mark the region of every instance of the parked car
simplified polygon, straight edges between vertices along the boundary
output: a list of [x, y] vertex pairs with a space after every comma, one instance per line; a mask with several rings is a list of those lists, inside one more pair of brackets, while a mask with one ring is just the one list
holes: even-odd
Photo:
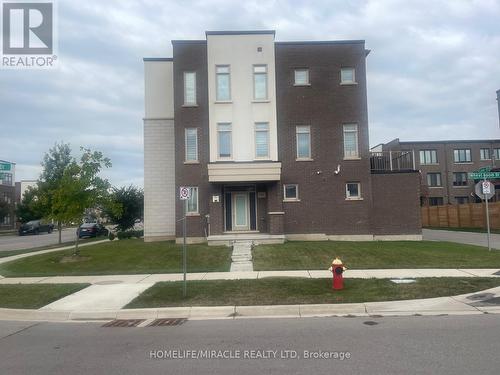
[[54, 229], [54, 224], [50, 223], [46, 223], [40, 220], [33, 220], [21, 225], [19, 229], [19, 235], [22, 236], [28, 234], [38, 234], [42, 232], [52, 233]]
[[79, 238], [89, 237], [108, 236], [109, 232], [109, 231], [106, 227], [99, 223], [84, 223], [77, 229], [77, 233], [79, 236]]

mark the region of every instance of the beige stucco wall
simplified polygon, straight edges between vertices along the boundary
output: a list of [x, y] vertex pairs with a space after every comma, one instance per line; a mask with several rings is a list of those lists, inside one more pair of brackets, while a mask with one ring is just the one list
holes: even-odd
[[[276, 119], [275, 59], [274, 48], [274, 34], [252, 34], [250, 35], [207, 35], [208, 70], [210, 131], [210, 162], [217, 161], [217, 122], [232, 122], [232, 161], [255, 161], [254, 122], [269, 122], [270, 154], [269, 160], [278, 161], [277, 142]], [[230, 77], [231, 103], [216, 103], [215, 65], [230, 65]], [[253, 68], [254, 64], [266, 64], [268, 77], [268, 100], [264, 102], [254, 102], [253, 93]], [[258, 47], [262, 47], [262, 52], [257, 51]]]

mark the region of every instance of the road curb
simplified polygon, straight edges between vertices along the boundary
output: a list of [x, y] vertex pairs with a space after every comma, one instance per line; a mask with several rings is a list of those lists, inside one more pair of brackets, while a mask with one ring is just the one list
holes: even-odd
[[12, 309], [0, 308], [0, 320], [65, 322], [74, 321], [107, 321], [117, 319], [149, 319], [172, 318], [186, 318], [190, 320], [229, 320], [255, 318], [301, 318], [324, 317], [366, 317], [413, 316], [464, 315], [500, 314], [500, 305], [485, 305], [483, 297], [496, 298], [500, 296], [500, 286], [478, 292], [449, 297], [440, 297], [425, 299], [406, 300], [342, 304], [316, 304], [245, 306], [202, 306], [135, 309], [76, 311]]

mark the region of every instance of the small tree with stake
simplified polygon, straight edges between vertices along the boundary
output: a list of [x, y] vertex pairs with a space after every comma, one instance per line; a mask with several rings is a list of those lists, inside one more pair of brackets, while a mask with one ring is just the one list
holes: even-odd
[[[121, 208], [120, 204], [113, 203], [110, 197], [110, 184], [107, 179], [104, 179], [98, 176], [102, 169], [111, 167], [111, 161], [100, 152], [88, 149], [80, 148], [83, 153], [79, 162], [74, 160], [65, 168], [62, 176], [60, 185], [53, 193], [52, 207], [54, 215], [63, 222], [68, 223], [76, 222], [79, 226], [87, 209], [94, 208], [106, 208], [119, 215]], [[79, 233], [77, 233], [75, 244], [74, 256], [79, 256], [79, 250], [78, 246], [79, 238]]]

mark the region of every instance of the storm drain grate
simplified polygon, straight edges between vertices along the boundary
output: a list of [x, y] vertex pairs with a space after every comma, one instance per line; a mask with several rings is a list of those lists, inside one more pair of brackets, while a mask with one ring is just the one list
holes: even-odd
[[150, 323], [147, 327], [172, 326], [176, 326], [181, 325], [187, 321], [187, 319], [185, 318], [165, 318], [163, 319], [157, 319]]
[[369, 326], [379, 325], [378, 324], [378, 323], [374, 321], [366, 321], [362, 323]]
[[132, 327], [136, 327], [140, 324], [146, 320], [143, 319], [117, 319], [109, 322], [103, 325], [102, 327], [128, 327], [126, 328]]

